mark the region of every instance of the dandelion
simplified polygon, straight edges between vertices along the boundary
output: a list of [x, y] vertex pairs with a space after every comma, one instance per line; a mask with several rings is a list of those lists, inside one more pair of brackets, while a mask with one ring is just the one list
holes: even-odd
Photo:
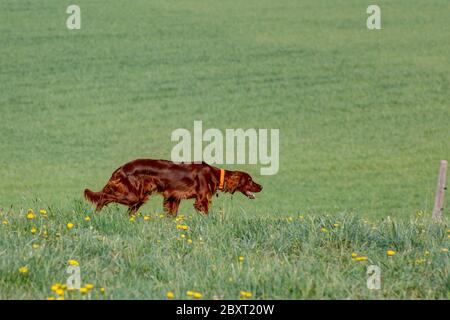
[[240, 297], [244, 299], [250, 298], [252, 297], [252, 293], [250, 292], [244, 291], [240, 291]]
[[56, 294], [60, 296], [64, 295], [64, 290], [60, 288], [59, 290], [58, 288], [55, 292]]
[[85, 287], [81, 287], [79, 290], [80, 293], [82, 294], [86, 294], [88, 291], [89, 290]]
[[360, 257], [356, 257], [355, 260], [358, 261], [367, 261], [368, 259], [368, 257], [366, 256], [358, 256]]
[[47, 297], [47, 300], [51, 301], [49, 300], [55, 300], [55, 297]]
[[37, 232], [37, 228], [33, 227], [34, 228], [30, 228], [32, 229], [30, 230], [32, 234], [36, 234]]
[[60, 296], [55, 299], [57, 300], [65, 300], [64, 296]]
[[392, 250], [387, 250], [387, 255], [390, 257], [395, 255], [396, 253], [396, 251]]
[[103, 295], [106, 291], [107, 290], [103, 287], [102, 288], [101, 286], [100, 291]]
[[47, 214], [47, 211], [45, 209], [41, 209], [40, 208], [39, 213], [43, 215]]
[[194, 295], [194, 291], [190, 291], [190, 290], [186, 292], [186, 294], [188, 297], [192, 297]]
[[340, 227], [340, 224], [339, 223], [335, 223], [334, 222], [333, 227], [338, 228]]
[[180, 234], [182, 235], [179, 237], [184, 238], [186, 237], [185, 234]]
[[152, 218], [148, 215], [145, 215], [143, 219], [145, 220], [143, 221], [148, 221]]
[[55, 292], [61, 288], [61, 284], [60, 283], [56, 283], [51, 286], [51, 290]]
[[29, 271], [28, 267], [24, 266], [23, 266], [18, 269], [19, 273], [25, 274], [29, 272]]
[[161, 214], [160, 213], [159, 218], [163, 219], [161, 218], [164, 218], [164, 216], [165, 215]]
[[83, 219], [88, 222], [92, 220], [91, 219], [89, 216], [87, 216]]
[[169, 299], [173, 299], [174, 297], [174, 293], [171, 291], [170, 291], [166, 293], [166, 297]]
[[189, 229], [189, 227], [187, 225], [177, 224], [176, 227], [178, 230], [185, 230], [185, 231]]
[[357, 253], [353, 252], [351, 255], [352, 258], [355, 258], [359, 255]]
[[36, 216], [33, 212], [29, 212], [26, 217], [28, 220], [32, 220], [36, 218]]
[[324, 227], [323, 227], [319, 230], [323, 233], [327, 233], [328, 231], [328, 229]]
[[424, 252], [424, 255], [427, 256], [431, 253], [427, 250], [427, 251]]
[[196, 299], [201, 299], [202, 298], [202, 294], [198, 292], [194, 292], [193, 297]]
[[37, 249], [41, 246], [39, 244], [35, 243], [33, 244], [32, 245], [33, 250], [34, 249]]
[[190, 239], [188, 239], [187, 242], [188, 244], [192, 244], [194, 242]]
[[288, 217], [287, 221], [288, 220], [290, 222], [294, 221], [293, 220], [293, 218], [292, 217]]
[[2, 223], [4, 225], [8, 225], [9, 223], [9, 221], [5, 220], [3, 220]]
[[85, 287], [89, 290], [93, 289], [94, 287], [94, 285], [90, 283], [86, 284]]
[[129, 218], [130, 223], [131, 222], [135, 222], [136, 218], [137, 217], [133, 216]]
[[79, 266], [79, 262], [76, 260], [70, 259], [72, 260], [68, 260], [69, 265], [74, 266]]
[[74, 224], [69, 222], [70, 223], [67, 223], [66, 227], [67, 225], [67, 229], [69, 229], [69, 230], [73, 228], [74, 226]]
[[245, 259], [244, 256], [239, 256], [238, 259], [238, 261], [242, 263]]

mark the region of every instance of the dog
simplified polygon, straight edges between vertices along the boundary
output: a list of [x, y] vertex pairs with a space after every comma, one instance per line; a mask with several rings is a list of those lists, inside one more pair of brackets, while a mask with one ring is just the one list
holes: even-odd
[[96, 213], [110, 203], [118, 203], [128, 206], [128, 214], [132, 217], [149, 198], [151, 194], [156, 193], [160, 194], [164, 197], [163, 204], [164, 210], [168, 216], [176, 216], [182, 199], [195, 199], [194, 208], [199, 212], [207, 215], [213, 196], [219, 191], [233, 194], [237, 191], [252, 199], [256, 198], [254, 194], [262, 191], [262, 186], [254, 181], [250, 175], [241, 171], [233, 171], [221, 169], [211, 166], [204, 162], [200, 163], [176, 163], [166, 160], [138, 159], [125, 164], [114, 171], [108, 182], [100, 192], [94, 192], [86, 188], [84, 194], [85, 198], [96, 206]]

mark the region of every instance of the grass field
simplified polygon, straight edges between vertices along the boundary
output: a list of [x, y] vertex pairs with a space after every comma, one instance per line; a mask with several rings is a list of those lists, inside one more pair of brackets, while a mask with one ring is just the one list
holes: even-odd
[[[367, 2], [355, 0], [281, 1], [144, 1], [75, 1], [81, 8], [82, 30], [71, 31], [65, 27], [67, 6], [73, 2], [6, 0], [0, 2], [0, 209], [0, 262], [0, 298], [47, 298], [53, 282], [65, 282], [67, 261], [75, 258], [81, 265], [83, 279], [106, 289], [106, 298], [163, 298], [171, 289], [179, 299], [189, 290], [201, 291], [205, 298], [238, 298], [240, 289], [251, 291], [254, 298], [448, 298], [449, 272], [447, 224], [429, 225], [440, 158], [450, 160], [450, 34], [448, 1], [377, 1], [382, 11], [382, 31], [366, 30]], [[188, 200], [180, 207], [190, 228], [185, 235], [194, 242], [189, 245], [172, 219], [160, 219], [162, 199], [156, 196], [140, 212], [153, 217], [145, 222], [142, 215], [130, 223], [123, 207], [112, 207], [96, 216], [82, 198], [83, 188], [100, 189], [118, 166], [134, 158], [169, 158], [172, 147], [171, 132], [177, 128], [192, 129], [194, 120], [202, 120], [205, 128], [280, 128], [280, 170], [276, 176], [259, 176], [259, 166], [223, 165], [228, 169], [248, 170], [265, 188], [255, 201], [225, 195], [216, 199], [208, 219], [197, 215]], [[367, 291], [365, 267], [372, 262], [381, 266], [384, 282], [382, 291]], [[349, 256], [354, 251], [368, 256], [368, 261], [355, 261]], [[28, 208], [32, 208], [38, 216], [30, 221], [26, 217]], [[398, 252], [392, 258], [385, 255], [389, 248]], [[37, 212], [40, 208], [49, 211], [46, 219]], [[17, 272], [22, 265], [30, 268], [27, 274]], [[76, 225], [69, 231], [65, 225], [70, 222]], [[241, 264], [237, 259], [241, 254], [246, 258]]]

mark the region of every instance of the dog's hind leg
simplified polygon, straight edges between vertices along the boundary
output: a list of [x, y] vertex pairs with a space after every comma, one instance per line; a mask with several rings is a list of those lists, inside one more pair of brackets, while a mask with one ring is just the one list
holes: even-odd
[[143, 202], [139, 202], [137, 203], [136, 203], [132, 205], [130, 205], [128, 211], [127, 211], [130, 217], [134, 216], [142, 205], [145, 203]]

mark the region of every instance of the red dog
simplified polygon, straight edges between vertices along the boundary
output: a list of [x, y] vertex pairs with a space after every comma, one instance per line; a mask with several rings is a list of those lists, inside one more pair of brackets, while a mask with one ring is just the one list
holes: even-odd
[[244, 172], [219, 169], [204, 163], [176, 163], [164, 160], [138, 159], [123, 165], [114, 172], [106, 185], [100, 192], [94, 192], [88, 189], [84, 191], [85, 198], [96, 205], [96, 211], [100, 211], [105, 205], [115, 202], [128, 206], [128, 213], [133, 216], [148, 199], [151, 194], [155, 192], [159, 193], [165, 198], [163, 203], [166, 213], [176, 216], [181, 199], [195, 199], [194, 207], [197, 211], [207, 214], [212, 197], [218, 190], [231, 193], [239, 191], [251, 199], [255, 198], [253, 193], [262, 191], [262, 186], [254, 182], [249, 174]]

